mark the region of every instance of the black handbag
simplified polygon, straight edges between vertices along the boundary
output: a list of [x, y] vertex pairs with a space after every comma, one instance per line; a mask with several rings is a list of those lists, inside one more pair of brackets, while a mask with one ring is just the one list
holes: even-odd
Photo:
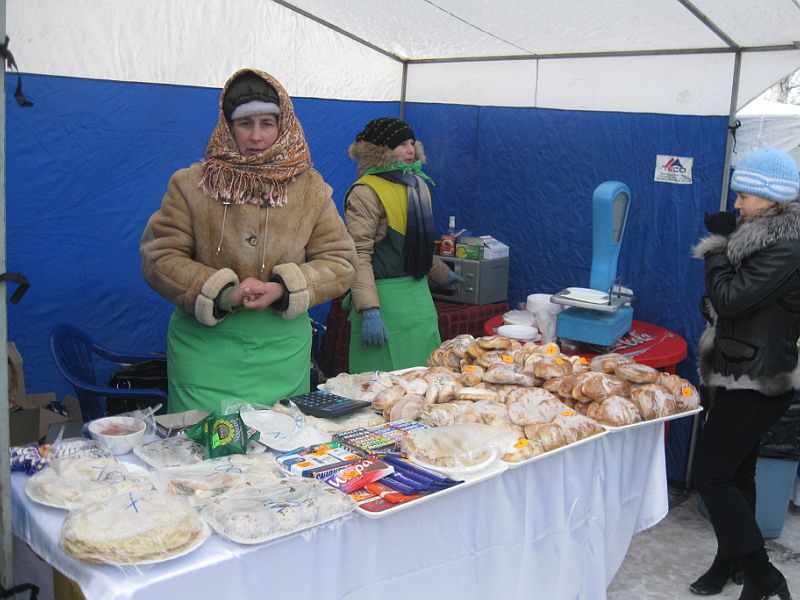
[[[156, 389], [167, 393], [168, 388], [167, 361], [162, 359], [153, 359], [123, 367], [111, 375], [107, 387], [119, 389]], [[114, 397], [110, 396], [106, 398], [106, 415], [114, 415], [149, 408], [156, 404], [155, 400]], [[156, 414], [166, 413], [166, 405], [162, 407]]]

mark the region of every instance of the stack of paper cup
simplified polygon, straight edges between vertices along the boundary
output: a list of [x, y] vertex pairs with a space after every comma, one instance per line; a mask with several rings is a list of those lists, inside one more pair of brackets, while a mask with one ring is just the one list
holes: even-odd
[[562, 309], [562, 305], [556, 304], [550, 302], [551, 296], [550, 294], [537, 293], [527, 296], [526, 310], [534, 314], [540, 311], [544, 311], [555, 315]]
[[536, 325], [542, 335], [541, 339], [543, 343], [547, 343], [555, 341], [556, 317], [563, 307], [561, 305], [550, 302], [551, 295], [538, 293], [540, 294], [532, 294], [527, 297], [526, 310], [534, 315]]

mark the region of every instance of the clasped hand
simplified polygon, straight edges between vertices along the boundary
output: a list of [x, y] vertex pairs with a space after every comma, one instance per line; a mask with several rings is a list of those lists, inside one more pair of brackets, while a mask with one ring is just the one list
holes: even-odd
[[283, 288], [278, 282], [264, 282], [252, 277], [248, 277], [237, 285], [231, 295], [231, 304], [233, 307], [242, 306], [249, 309], [262, 310], [283, 296]]

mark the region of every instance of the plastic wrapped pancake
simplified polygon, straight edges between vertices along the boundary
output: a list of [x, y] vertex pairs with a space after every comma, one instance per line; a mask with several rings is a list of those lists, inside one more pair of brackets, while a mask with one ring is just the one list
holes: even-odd
[[132, 492], [88, 505], [71, 513], [64, 522], [60, 536], [60, 545], [65, 552], [85, 562], [116, 564], [136, 564], [159, 562], [185, 554], [197, 547], [210, 535], [210, 530], [184, 499], [151, 490], [143, 492]]
[[112, 457], [87, 457], [67, 457], [56, 460], [43, 470], [30, 477], [26, 484], [26, 493], [33, 500], [39, 503], [58, 508], [73, 509], [125, 492], [151, 490], [152, 485], [148, 474], [143, 468], [125, 464]]
[[355, 509], [355, 501], [349, 496], [316, 479], [296, 477], [287, 478], [251, 487], [234, 490], [211, 499], [201, 511], [201, 516], [221, 535], [235, 542], [246, 544], [257, 544], [329, 521], [347, 514]]
[[285, 477], [285, 473], [271, 456], [252, 454], [234, 454], [183, 466], [171, 467], [155, 471], [149, 475], [156, 489], [170, 494], [187, 497], [192, 502], [202, 501], [234, 489], [257, 485]]

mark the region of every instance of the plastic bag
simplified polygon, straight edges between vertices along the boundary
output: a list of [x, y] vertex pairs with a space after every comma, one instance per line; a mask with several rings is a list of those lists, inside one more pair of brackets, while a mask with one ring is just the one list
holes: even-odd
[[31, 476], [26, 483], [26, 493], [33, 500], [44, 505], [71, 510], [112, 496], [129, 492], [153, 489], [148, 473], [143, 467], [119, 461], [115, 457], [71, 456], [55, 460], [45, 469]]
[[306, 422], [305, 415], [292, 403], [290, 407], [291, 414], [269, 409], [263, 410], [244, 410], [240, 412], [241, 417], [245, 424], [259, 432], [259, 441], [270, 448], [282, 452], [287, 452], [296, 448], [331, 441], [331, 435], [311, 426]]
[[201, 511], [201, 516], [221, 535], [235, 542], [246, 544], [260, 543], [340, 517], [354, 510], [356, 505], [352, 498], [321, 481], [309, 478], [289, 477], [284, 479], [255, 486], [234, 490], [211, 499]]
[[457, 423], [453, 425], [414, 431], [403, 439], [400, 444], [401, 449], [415, 462], [435, 470], [459, 474], [477, 470], [487, 467], [504, 454], [515, 444], [520, 436], [515, 431], [477, 423]]
[[286, 477], [283, 470], [272, 457], [260, 454], [252, 455], [233, 454], [188, 465], [159, 469], [149, 474], [155, 489], [171, 494], [185, 497], [193, 503], [201, 503], [219, 494], [243, 487], [256, 485]]
[[795, 401], [777, 423], [766, 432], [762, 438], [759, 455], [768, 458], [776, 458], [796, 461], [800, 459], [800, 397], [796, 396]]
[[260, 435], [258, 431], [246, 425], [241, 418], [240, 413], [235, 414], [211, 415], [186, 430], [186, 436], [204, 446], [205, 459], [236, 454], [246, 454], [249, 441], [259, 439]]
[[73, 511], [62, 524], [58, 545], [67, 554], [86, 562], [120, 565], [133, 565], [159, 562], [185, 554], [201, 545], [211, 534], [210, 528], [204, 523], [185, 499], [152, 490], [143, 490], [114, 496]]

